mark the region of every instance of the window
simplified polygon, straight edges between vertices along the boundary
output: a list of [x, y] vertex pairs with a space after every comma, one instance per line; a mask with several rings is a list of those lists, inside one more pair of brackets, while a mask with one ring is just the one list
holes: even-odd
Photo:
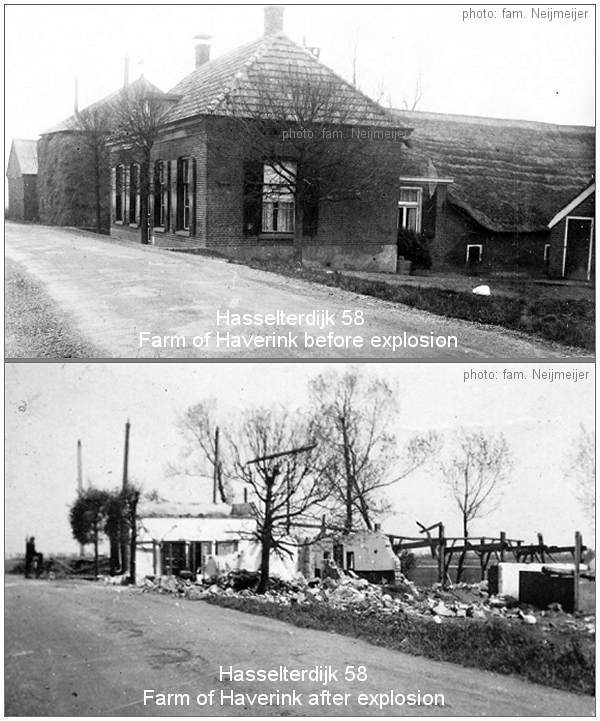
[[293, 188], [296, 172], [296, 164], [290, 161], [273, 164], [265, 164], [263, 170], [262, 215], [262, 232], [269, 233], [294, 233], [294, 212], [295, 206]]
[[125, 204], [125, 169], [123, 165], [117, 165], [115, 172], [115, 218], [116, 222], [121, 223], [124, 221]]
[[421, 232], [422, 189], [417, 187], [401, 187], [400, 192], [398, 223], [399, 227], [417, 233]]
[[480, 244], [467, 244], [466, 249], [466, 261], [468, 265], [473, 265], [478, 263], [482, 261], [482, 256], [483, 246]]
[[190, 228], [191, 187], [192, 183], [190, 158], [179, 158], [177, 162], [177, 230], [189, 230]]
[[165, 228], [167, 224], [168, 216], [168, 167], [166, 161], [156, 161], [154, 171], [154, 227]]
[[219, 541], [215, 542], [215, 555], [225, 555], [237, 552], [238, 548], [238, 543], [236, 539], [231, 541]]
[[129, 201], [129, 225], [136, 225], [140, 223], [140, 165], [134, 162], [130, 167]]

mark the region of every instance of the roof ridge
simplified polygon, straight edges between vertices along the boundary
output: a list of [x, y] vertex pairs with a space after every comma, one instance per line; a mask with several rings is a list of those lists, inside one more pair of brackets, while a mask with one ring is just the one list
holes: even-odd
[[562, 129], [593, 130], [596, 126], [592, 125], [583, 125], [551, 123], [545, 121], [513, 118], [499, 118], [490, 116], [472, 115], [434, 111], [414, 110], [410, 110], [399, 108], [392, 108], [391, 113], [419, 117], [425, 120], [438, 120], [442, 121], [472, 124], [485, 124], [496, 125], [502, 127], [542, 127], [546, 128], [551, 127]]
[[254, 53], [246, 60], [241, 70], [236, 73], [233, 77], [230, 86], [217, 95], [215, 99], [207, 106], [207, 110], [212, 114], [230, 94], [240, 87], [242, 79], [249, 81], [248, 72], [273, 44], [271, 40], [281, 34], [265, 36], [252, 42], [259, 42], [258, 46]]

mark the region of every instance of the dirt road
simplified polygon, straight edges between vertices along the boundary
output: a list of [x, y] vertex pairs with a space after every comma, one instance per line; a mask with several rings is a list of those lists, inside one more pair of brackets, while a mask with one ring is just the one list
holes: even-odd
[[[372, 358], [453, 359], [457, 360], [559, 358], [567, 351], [513, 332], [442, 317], [338, 289], [284, 277], [218, 259], [175, 253], [58, 228], [6, 223], [6, 254], [37, 281], [67, 315], [75, 329], [89, 345], [98, 349], [99, 357], [154, 358]], [[234, 325], [238, 314], [273, 314], [273, 324]], [[422, 336], [431, 347], [406, 347]], [[325, 327], [314, 325], [319, 310]]]
[[[342, 636], [298, 628], [276, 621], [174, 597], [143, 594], [135, 590], [82, 582], [29, 580], [8, 576], [5, 593], [5, 715], [115, 715], [487, 715], [593, 715], [593, 699], [534, 685], [517, 679], [402, 654]], [[341, 677], [328, 684], [321, 681], [239, 681], [220, 678], [221, 666], [227, 672], [231, 666], [237, 669], [313, 669], [330, 666]], [[438, 705], [382, 706], [386, 698], [414, 695], [436, 694]], [[364, 666], [365, 680], [343, 680], [343, 675], [348, 667]], [[158, 694], [172, 694], [169, 707], [157, 704]], [[267, 706], [259, 705], [256, 694], [273, 694]], [[316, 694], [314, 706], [307, 706], [312, 694]], [[214, 689], [214, 703], [209, 705], [210, 692]], [[364, 693], [365, 706], [359, 703], [359, 695]], [[332, 706], [336, 693], [341, 704]], [[240, 701], [231, 706], [228, 699]]]

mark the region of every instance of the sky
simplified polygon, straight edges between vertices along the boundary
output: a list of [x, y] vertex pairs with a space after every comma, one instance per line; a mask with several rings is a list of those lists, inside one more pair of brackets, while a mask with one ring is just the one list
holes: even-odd
[[[586, 5], [588, 17], [577, 21], [531, 19], [531, 5], [509, 6], [523, 9], [523, 19], [502, 19], [500, 6], [494, 6], [498, 18], [462, 18], [468, 5], [361, 6], [329, 5], [321, 6], [299, 5], [285, 7], [284, 31], [295, 41], [320, 48], [322, 61], [350, 81], [355, 55], [358, 86], [369, 95], [400, 108], [406, 100], [411, 106], [418, 77], [423, 91], [418, 110], [546, 121], [563, 124], [594, 124], [594, 6]], [[80, 108], [118, 89], [123, 81], [123, 58], [127, 53], [131, 59], [130, 79], [135, 79], [143, 71], [148, 79], [166, 91], [193, 70], [194, 34], [211, 34], [213, 58], [263, 34], [263, 5], [163, 5], [147, 6], [123, 5], [12, 5], [5, 7], [5, 135], [8, 148], [13, 137], [32, 138], [72, 114], [75, 75], [79, 84]]]
[[[33, 534], [42, 553], [75, 552], [68, 523], [68, 508], [76, 496], [76, 440], [82, 440], [84, 482], [111, 489], [121, 484], [125, 419], [131, 422], [130, 477], [147, 491], [155, 489], [168, 497], [178, 479], [168, 478], [167, 467], [180, 459], [185, 443], [175, 424], [190, 404], [216, 397], [222, 417], [235, 422], [243, 409], [261, 405], [281, 404], [292, 411], [307, 404], [307, 382], [320, 372], [333, 368], [342, 373], [347, 364], [279, 363], [113, 364], [40, 363], [6, 365], [6, 492], [6, 554], [22, 553], [25, 535]], [[567, 470], [581, 423], [590, 431], [594, 428], [593, 365], [579, 365], [590, 372], [590, 381], [575, 383], [540, 381], [464, 380], [464, 372], [503, 369], [501, 365], [425, 364], [379, 364], [362, 365], [363, 374], [384, 378], [393, 384], [400, 411], [394, 428], [400, 448], [416, 433], [434, 430], [447, 437], [447, 452], [452, 449], [451, 435], [460, 427], [504, 434], [513, 454], [514, 466], [497, 509], [471, 526], [475, 535], [497, 536], [501, 529], [510, 537], [534, 543], [538, 531], [552, 544], [571, 544], [575, 530], [583, 531], [584, 543], [592, 544], [593, 529], [575, 494], [575, 483]], [[394, 512], [382, 523], [385, 531], [401, 535], [417, 535], [417, 520], [427, 525], [443, 520], [449, 535], [460, 535], [459, 514], [444, 488], [438, 461], [391, 487], [387, 495]], [[544, 369], [567, 370], [567, 365], [543, 365]], [[531, 373], [532, 365], [510, 365]], [[207, 500], [199, 490], [198, 501]]]

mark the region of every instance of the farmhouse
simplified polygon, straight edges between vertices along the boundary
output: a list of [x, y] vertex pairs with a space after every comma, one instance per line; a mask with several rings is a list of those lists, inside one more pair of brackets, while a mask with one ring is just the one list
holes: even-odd
[[[180, 97], [165, 116], [160, 137], [154, 147], [150, 212], [152, 244], [173, 248], [207, 248], [229, 257], [254, 258], [300, 254], [305, 263], [396, 271], [398, 216], [408, 229], [416, 227], [422, 212], [429, 223], [435, 223], [435, 191], [439, 184], [427, 161], [402, 143], [411, 130], [319, 62], [313, 51], [295, 44], [283, 34], [283, 8], [266, 7], [264, 36], [212, 61], [204, 38], [196, 50], [196, 69], [173, 88], [168, 95]], [[118, 147], [112, 152], [113, 196], [112, 235], [133, 238], [128, 215], [132, 178], [137, 178], [138, 169], [122, 158]], [[303, 125], [301, 119], [317, 99], [324, 110]]]
[[399, 110], [394, 112], [399, 121], [415, 128], [407, 142], [412, 148], [428, 155], [440, 175], [452, 177], [454, 182], [449, 186], [443, 224], [438, 224], [435, 239], [430, 245], [434, 269], [465, 269], [477, 273], [496, 271], [563, 275], [549, 257], [550, 237], [549, 224], [558, 212], [588, 185], [595, 172], [595, 129], [590, 127], [562, 126], [530, 121], [507, 120]]
[[[593, 128], [401, 110], [387, 111], [321, 63], [317, 49], [298, 46], [283, 33], [283, 7], [266, 6], [263, 36], [211, 61], [208, 36], [197, 36], [194, 70], [165, 94], [142, 77], [129, 84], [127, 73], [122, 88], [43, 133], [38, 143], [39, 217], [42, 223], [86, 228], [136, 242], [143, 238], [156, 246], [258, 261], [272, 257], [301, 259], [305, 265], [398, 272], [406, 270], [407, 262], [436, 271], [525, 274], [584, 280], [592, 278], [593, 242], [578, 241], [576, 235], [594, 238], [589, 208], [556, 217], [588, 187], [594, 173], [595, 137]], [[95, 121], [126, 97], [159, 98], [164, 103], [147, 173], [128, 149], [107, 132], [108, 147], [99, 152], [83, 119]], [[32, 197], [35, 175], [19, 170], [18, 157], [32, 141], [14, 141], [8, 173], [13, 217], [25, 217], [18, 200], [26, 184]], [[575, 258], [587, 252], [588, 264]]]
[[8, 180], [8, 217], [15, 220], [28, 221], [38, 220], [38, 165], [37, 144], [35, 140], [25, 139], [16, 139], [12, 141], [6, 175]]

